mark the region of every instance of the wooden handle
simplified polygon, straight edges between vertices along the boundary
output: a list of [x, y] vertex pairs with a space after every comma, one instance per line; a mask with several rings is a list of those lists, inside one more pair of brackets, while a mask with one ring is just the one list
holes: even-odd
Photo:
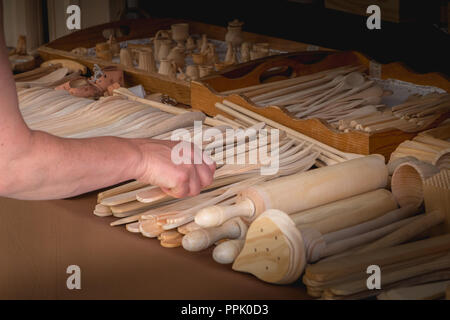
[[241, 251], [244, 245], [245, 241], [241, 239], [235, 239], [233, 240], [229, 240], [217, 245], [213, 252], [213, 259], [217, 262], [221, 264], [229, 264], [233, 263]]
[[222, 206], [218, 205], [205, 208], [199, 211], [195, 217], [195, 222], [200, 226], [205, 228], [218, 226], [222, 225], [225, 221], [229, 220], [235, 217], [245, 217], [249, 218], [253, 216], [255, 211], [254, 206], [252, 201], [248, 199], [244, 199], [243, 201], [231, 206]]
[[357, 235], [351, 238], [349, 238], [339, 241], [327, 245], [326, 249], [320, 253], [320, 258], [322, 258], [341, 253], [345, 251], [359, 246], [381, 238], [395, 231], [409, 223], [418, 218], [415, 217], [405, 219], [401, 220], [363, 234]]
[[450, 234], [436, 237], [400, 245], [390, 248], [384, 248], [375, 250], [368, 252], [352, 255], [351, 259], [347, 256], [316, 264], [311, 266], [306, 269], [306, 274], [308, 278], [316, 281], [323, 282], [341, 278], [359, 272], [365, 272], [368, 265], [377, 264], [382, 268], [386, 266], [416, 258], [448, 251], [450, 248]]
[[397, 245], [411, 239], [432, 227], [439, 224], [443, 222], [445, 218], [444, 214], [440, 211], [433, 211], [435, 212], [428, 213], [424, 215], [403, 227], [381, 239], [357, 251], [357, 253], [361, 253], [366, 252], [377, 249], [384, 248]]
[[450, 288], [450, 281], [442, 281], [440, 282], [432, 283], [416, 286], [400, 288], [393, 289], [384, 292], [377, 296], [377, 300], [429, 300], [440, 299], [444, 297], [446, 288]]
[[343, 229], [324, 235], [324, 237], [327, 243], [330, 243], [353, 237], [388, 225], [397, 221], [402, 220], [417, 214], [420, 210], [412, 206], [408, 206], [391, 211], [380, 217], [355, 226]]
[[267, 210], [272, 208], [276, 208], [288, 214], [298, 212], [381, 188], [386, 186], [388, 177], [387, 168], [384, 162], [384, 157], [377, 155], [372, 155], [351, 160], [331, 166], [312, 170], [280, 178], [253, 186], [241, 192], [242, 198], [249, 198], [255, 206], [255, 217]]
[[228, 221], [221, 226], [212, 228], [207, 228], [194, 231], [184, 236], [182, 242], [183, 248], [188, 251], [195, 252], [203, 250], [209, 247], [219, 240], [227, 238], [231, 239], [244, 238], [247, 230], [247, 226], [238, 218]]
[[323, 234], [350, 227], [378, 217], [388, 212], [396, 209], [397, 205], [393, 196], [387, 189], [379, 189], [377, 190], [365, 193], [341, 200], [329, 203], [312, 209], [306, 210], [290, 216], [299, 229], [306, 228], [315, 228]]
[[152, 189], [143, 191], [136, 194], [136, 198], [139, 202], [146, 203], [153, 203], [157, 201], [166, 200], [172, 199], [172, 197], [167, 194], [159, 188], [154, 188]]
[[[379, 189], [372, 194], [382, 194], [377, 198], [381, 199], [379, 203], [370, 203], [366, 206], [362, 204], [360, 207], [350, 207], [336, 215], [330, 217], [326, 219], [315, 222], [311, 224], [301, 225], [299, 228], [309, 227], [317, 230], [323, 234], [354, 226], [359, 224], [379, 217], [390, 211], [391, 211], [397, 208], [395, 200], [390, 192], [384, 189]], [[362, 211], [361, 208], [365, 208]]]

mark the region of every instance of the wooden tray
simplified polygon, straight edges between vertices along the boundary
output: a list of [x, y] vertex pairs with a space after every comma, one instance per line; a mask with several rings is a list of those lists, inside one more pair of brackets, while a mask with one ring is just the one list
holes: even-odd
[[[292, 69], [292, 75], [303, 75], [321, 71], [328, 69], [351, 64], [360, 63], [369, 66], [370, 60], [360, 53], [352, 52], [303, 52], [282, 55], [261, 61], [253, 61], [241, 66], [241, 71], [237, 69], [203, 79], [202, 82], [191, 82], [191, 108], [199, 109], [212, 116], [218, 114], [227, 115], [214, 107], [216, 102], [221, 102], [225, 99], [238, 104], [252, 111], [271, 119], [329, 145], [345, 152], [357, 153], [366, 155], [376, 153], [383, 154], [388, 160], [390, 155], [400, 143], [413, 138], [419, 132], [406, 132], [396, 129], [373, 134], [357, 131], [346, 133], [333, 129], [327, 122], [317, 119], [302, 120], [292, 117], [288, 112], [277, 106], [271, 106], [262, 108], [257, 106], [244, 96], [236, 94], [228, 95], [219, 94], [222, 91], [231, 90], [261, 83], [262, 76], [269, 70], [286, 66]], [[450, 83], [446, 77], [437, 73], [429, 74], [418, 74], [413, 72], [400, 63], [394, 63], [381, 66], [382, 78], [393, 78], [417, 84], [435, 86], [448, 91], [450, 87]], [[448, 118], [447, 113], [423, 130], [435, 127], [439, 123]]]
[[[64, 37], [57, 39], [50, 43], [39, 48], [38, 52], [44, 60], [59, 59], [71, 59], [80, 62], [91, 69], [95, 63], [102, 67], [109, 65], [118, 65], [93, 57], [83, 57], [69, 52], [78, 47], [93, 48], [97, 43], [107, 41], [103, 35], [103, 31], [107, 29], [113, 29], [120, 30], [124, 35], [116, 38], [118, 42], [129, 40], [153, 37], [158, 30], [169, 29], [172, 24], [185, 22], [190, 24], [190, 34], [207, 34], [209, 39], [224, 40], [227, 28], [197, 22], [178, 19], [165, 19], [154, 18], [150, 19], [145, 19], [113, 22], [81, 30]], [[190, 104], [190, 82], [173, 79], [163, 75], [141, 71], [135, 68], [127, 68], [120, 65], [125, 72], [125, 80], [129, 86], [142, 84], [147, 91], [167, 94], [181, 103], [186, 104]], [[257, 42], [269, 42], [270, 48], [287, 52], [304, 51], [318, 48], [307, 44], [246, 32], [243, 32], [244, 41]]]

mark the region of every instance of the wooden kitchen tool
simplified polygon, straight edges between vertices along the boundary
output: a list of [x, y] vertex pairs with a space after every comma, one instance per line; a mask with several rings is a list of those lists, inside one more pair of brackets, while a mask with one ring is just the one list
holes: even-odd
[[[337, 211], [332, 209], [334, 203], [317, 208], [316, 213], [319, 217], [313, 222], [310, 218], [305, 225], [301, 213], [290, 216], [279, 210], [268, 210], [258, 217], [250, 226], [244, 247], [242, 251], [233, 264], [234, 270], [252, 273], [261, 280], [273, 283], [289, 283], [297, 280], [304, 269], [307, 261], [314, 261], [329, 255], [339, 253], [348, 248], [354, 247], [383, 236], [401, 226], [395, 226], [391, 229], [387, 228], [369, 236], [356, 238], [360, 231], [356, 225], [372, 219], [376, 219], [397, 208], [396, 202], [387, 190], [382, 189], [336, 202]], [[350, 243], [336, 243], [348, 233], [356, 236]], [[348, 228], [345, 232], [333, 234], [328, 238], [323, 234]], [[368, 226], [362, 226], [362, 231], [369, 230]], [[328, 246], [330, 241], [335, 242], [335, 246]], [[331, 213], [329, 217], [324, 216], [331, 209]], [[380, 225], [373, 224], [374, 228]], [[312, 216], [307, 214], [303, 217]], [[385, 220], [387, 223], [392, 220]]]
[[247, 225], [239, 218], [234, 218], [224, 223], [222, 226], [209, 228], [200, 229], [189, 233], [183, 237], [183, 248], [189, 251], [195, 252], [200, 251], [206, 249], [218, 241], [224, 239], [245, 239], [247, 232]]
[[225, 241], [217, 245], [213, 251], [213, 259], [217, 262], [221, 264], [229, 264], [233, 263], [241, 251], [244, 245], [245, 240], [241, 239], [234, 239], [232, 240]]
[[392, 264], [410, 260], [416, 258], [450, 251], [450, 234], [446, 235], [440, 236], [396, 246], [388, 249], [384, 248], [364, 253], [353, 255], [351, 260], [346, 256], [328, 261], [309, 266], [306, 270], [306, 276], [310, 279], [320, 282], [330, 281], [334, 279], [338, 279], [358, 272], [365, 272], [368, 266], [375, 264], [382, 268]]
[[428, 300], [441, 299], [445, 297], [445, 293], [447, 286], [450, 286], [450, 281], [440, 281], [442, 282], [437, 282], [421, 285], [409, 287], [405, 287], [394, 289], [389, 290], [384, 292], [377, 296], [377, 300]]
[[276, 208], [287, 213], [293, 213], [308, 209], [366, 192], [385, 187], [387, 183], [387, 168], [384, 163], [383, 157], [378, 155], [372, 155], [366, 157], [355, 159], [332, 166], [321, 168], [274, 180], [254, 186], [241, 192], [239, 201], [235, 206], [224, 208], [219, 206], [203, 209], [196, 221], [199, 225], [216, 225], [221, 221], [226, 221], [231, 217], [238, 216], [243, 217], [247, 220], [252, 221], [261, 213], [272, 208]]

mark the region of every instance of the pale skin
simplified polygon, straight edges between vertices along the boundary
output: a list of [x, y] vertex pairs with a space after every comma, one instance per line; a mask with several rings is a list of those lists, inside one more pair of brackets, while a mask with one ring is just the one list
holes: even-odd
[[[202, 188], [212, 183], [216, 164], [205, 158], [201, 164], [189, 164], [175, 165], [171, 160], [171, 151], [176, 142], [147, 139], [124, 139], [113, 137], [105, 137], [86, 139], [65, 139], [53, 136], [44, 132], [30, 130], [24, 121], [19, 110], [15, 84], [11, 71], [3, 33], [3, 21], [0, 21], [0, 162], [0, 196], [12, 198], [30, 200], [61, 199], [81, 194], [133, 179], [160, 187], [169, 195], [179, 198], [198, 195]], [[0, 0], [0, 20], [3, 16], [2, 1]]]

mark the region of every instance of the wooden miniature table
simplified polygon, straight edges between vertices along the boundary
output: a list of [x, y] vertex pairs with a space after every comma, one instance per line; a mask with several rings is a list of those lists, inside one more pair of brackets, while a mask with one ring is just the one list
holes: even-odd
[[[96, 195], [93, 193], [68, 200], [48, 201], [22, 201], [0, 198], [0, 299], [308, 299], [305, 289], [301, 284], [286, 286], [271, 285], [260, 281], [250, 275], [233, 272], [230, 266], [216, 264], [211, 257], [211, 250], [198, 253], [189, 253], [182, 248], [170, 249], [162, 248], [158, 241], [129, 233], [122, 227], [110, 227], [109, 223], [113, 219], [96, 217], [91, 213], [96, 201]], [[78, 265], [81, 269], [81, 290], [68, 290], [65, 282], [69, 276], [66, 272], [68, 265]]]

